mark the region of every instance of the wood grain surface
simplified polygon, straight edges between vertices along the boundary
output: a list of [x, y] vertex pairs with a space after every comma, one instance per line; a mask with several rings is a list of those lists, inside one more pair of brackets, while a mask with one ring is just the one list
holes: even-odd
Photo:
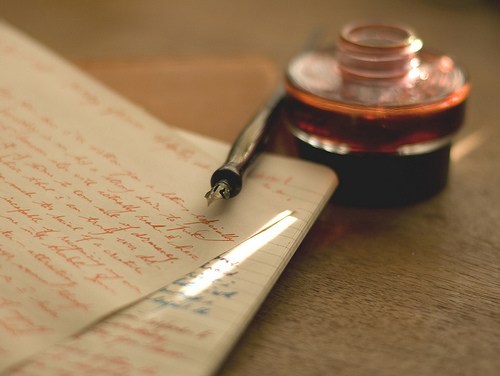
[[363, 18], [389, 18], [407, 22], [417, 30], [427, 45], [449, 52], [463, 62], [471, 74], [472, 88], [466, 123], [456, 140], [449, 184], [444, 191], [430, 199], [411, 206], [386, 209], [369, 209], [328, 206], [289, 264], [269, 296], [219, 372], [224, 375], [500, 375], [500, 84], [499, 63], [500, 17], [498, 2], [487, 0], [434, 1], [300, 0], [270, 2], [242, 1], [185, 2], [150, 0], [127, 2], [113, 0], [84, 2], [5, 0], [0, 3], [1, 15], [64, 55], [79, 61], [82, 67], [167, 122], [229, 141], [277, 83], [287, 59], [301, 46], [311, 28], [325, 25], [326, 39], [334, 38], [339, 27], [349, 20]]
[[[259, 375], [263, 374], [296, 375], [402, 375], [496, 375], [500, 369], [498, 354], [500, 347], [500, 241], [498, 204], [500, 180], [498, 172], [497, 128], [495, 138], [483, 139], [478, 150], [473, 150], [453, 164], [450, 184], [444, 191], [429, 200], [407, 207], [384, 209], [351, 208], [328, 205], [221, 371], [222, 375]], [[257, 108], [274, 81], [272, 68], [264, 60], [253, 58], [224, 59], [202, 58], [186, 61], [180, 71], [178, 61], [158, 58], [132, 61], [98, 61], [81, 64], [86, 70], [167, 121], [190, 112], [189, 116], [200, 116], [185, 127], [230, 141], [225, 129], [231, 124], [241, 125], [249, 110]], [[248, 98], [244, 105], [236, 103], [219, 115], [220, 122], [210, 116], [210, 99], [215, 92], [219, 101], [231, 102], [234, 96]], [[177, 96], [178, 83], [185, 79], [188, 93]], [[464, 136], [455, 143], [462, 146], [469, 136]], [[283, 132], [278, 137], [289, 139]], [[235, 86], [233, 82], [247, 82]]]

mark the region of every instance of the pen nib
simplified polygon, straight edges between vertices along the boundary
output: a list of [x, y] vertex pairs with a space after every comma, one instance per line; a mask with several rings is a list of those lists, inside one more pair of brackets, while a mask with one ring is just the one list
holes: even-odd
[[220, 199], [229, 199], [230, 195], [230, 187], [226, 180], [224, 180], [217, 182], [212, 188], [212, 189], [205, 194], [205, 198], [207, 199], [207, 204], [208, 206], [213, 202]]

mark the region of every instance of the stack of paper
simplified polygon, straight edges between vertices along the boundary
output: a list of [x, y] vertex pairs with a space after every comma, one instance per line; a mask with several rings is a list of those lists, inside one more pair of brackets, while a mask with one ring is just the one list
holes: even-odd
[[274, 156], [263, 157], [247, 180], [243, 191], [236, 199], [207, 206], [204, 197], [212, 171], [223, 161], [227, 146], [167, 126], [86, 76], [40, 46], [4, 24], [0, 25], [0, 372], [23, 375], [62, 374], [157, 374], [200, 375], [213, 373], [259, 306], [336, 187], [335, 175], [325, 168], [302, 161]]

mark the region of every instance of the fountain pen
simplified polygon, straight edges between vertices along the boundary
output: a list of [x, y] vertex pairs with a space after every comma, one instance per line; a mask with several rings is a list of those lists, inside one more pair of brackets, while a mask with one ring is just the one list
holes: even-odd
[[217, 200], [223, 199], [226, 200], [236, 196], [241, 191], [243, 184], [243, 177], [256, 158], [264, 148], [267, 141], [272, 123], [270, 120], [271, 116], [284, 95], [284, 90], [281, 85], [252, 119], [244, 128], [232, 146], [224, 164], [213, 173], [210, 180], [211, 188], [205, 195], [208, 205]]

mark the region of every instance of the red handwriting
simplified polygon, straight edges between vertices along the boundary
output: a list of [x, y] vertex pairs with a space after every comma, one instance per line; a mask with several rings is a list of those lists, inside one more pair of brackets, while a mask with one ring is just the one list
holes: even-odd
[[84, 87], [80, 82], [73, 81], [69, 83], [68, 88], [81, 99], [83, 103], [89, 105], [93, 106], [97, 106], [101, 104], [101, 102], [95, 93], [94, 93], [90, 90]]
[[0, 200], [2, 200], [10, 205], [13, 209], [11, 210], [7, 210], [7, 213], [16, 213], [21, 215], [33, 222], [38, 222], [42, 219], [39, 214], [34, 213], [33, 214], [32, 209], [26, 208], [22, 208], [20, 204], [12, 197], [0, 197]]
[[[2, 287], [0, 302], [0, 331], [9, 341], [13, 337], [51, 332], [64, 318], [77, 312], [92, 318], [104, 308], [91, 304], [95, 300], [108, 308], [120, 300], [135, 299], [147, 291], [141, 291], [151, 275], [153, 280], [163, 273], [205, 257], [199, 242], [233, 242], [239, 237], [231, 231], [226, 231], [218, 220], [194, 212], [189, 201], [175, 185], [167, 185], [166, 192], [159, 192], [150, 181], [149, 172], [134, 170], [133, 154], [123, 154], [121, 138], [117, 140], [117, 148], [111, 143], [113, 127], [120, 123], [128, 137], [139, 129], [144, 134], [145, 125], [141, 116], [114, 102], [105, 104], [106, 95], [95, 94], [93, 87], [77, 80], [64, 78], [65, 82], [52, 82], [69, 93], [70, 100], [61, 96], [60, 103], [51, 103], [50, 98], [42, 103], [31, 99], [31, 93], [19, 94], [22, 90], [0, 83], [0, 170], [0, 279]], [[124, 321], [119, 328], [120, 335], [113, 335], [110, 340], [130, 346], [146, 346], [151, 352], [163, 356], [181, 358], [185, 355], [168, 347], [169, 336], [163, 333], [182, 332], [179, 327], [165, 325], [160, 335], [153, 326], [137, 327]], [[137, 150], [143, 151], [147, 149], [180, 159], [200, 168], [209, 169], [209, 163], [198, 155], [196, 150], [172, 137], [150, 135], [143, 139], [150, 144]], [[102, 361], [127, 368], [126, 361], [111, 356]], [[89, 111], [85, 123], [76, 124], [82, 107]], [[193, 331], [188, 334], [203, 339], [211, 335], [210, 331]], [[20, 56], [20, 49], [11, 44], [9, 54]], [[101, 134], [96, 132], [96, 124], [100, 127], [111, 127]], [[31, 61], [31, 70], [35, 61], [25, 55], [24, 63]], [[77, 107], [65, 108], [69, 103], [78, 103]], [[36, 69], [43, 69], [39, 61]], [[101, 121], [93, 122], [92, 116]]]
[[98, 209], [104, 214], [111, 217], [118, 217], [120, 214], [134, 212], [140, 207], [130, 203], [126, 203], [121, 195], [114, 193], [110, 193], [103, 191], [99, 190], [97, 193], [103, 197], [104, 197], [118, 206], [122, 210], [114, 210], [106, 209], [99, 207]]
[[276, 183], [288, 185], [292, 182], [293, 178], [292, 176], [285, 176], [281, 177], [268, 174], [269, 173], [260, 172], [256, 172], [251, 176], [253, 177], [261, 180], [267, 183]]
[[60, 281], [55, 282], [48, 283], [52, 286], [67, 287], [76, 285], [76, 282], [71, 277], [67, 271], [58, 267], [48, 255], [41, 253], [37, 253], [33, 251], [29, 251], [34, 257], [35, 259], [45, 266], [46, 269], [52, 272], [54, 276], [60, 280]]
[[82, 247], [78, 245], [72, 240], [67, 236], [61, 236], [58, 244], [50, 243], [46, 243], [44, 244], [47, 249], [63, 259], [69, 264], [79, 269], [91, 267], [92, 268], [105, 265], [98, 258], [92, 255]]
[[18, 336], [30, 334], [41, 333], [49, 331], [47, 327], [36, 323], [26, 315], [14, 309], [0, 315], [0, 328], [2, 328], [14, 336]]
[[[185, 222], [180, 228], [170, 230], [180, 230], [187, 233], [191, 236], [195, 238], [200, 240], [211, 241], [233, 241], [239, 236], [231, 233], [224, 233], [222, 229], [217, 227], [216, 225], [220, 220], [208, 219], [205, 215], [199, 214], [193, 214], [193, 216], [196, 220], [192, 222]], [[194, 232], [191, 228], [195, 228]], [[218, 235], [214, 237], [213, 234]]]
[[156, 202], [152, 200], [149, 196], [136, 196], [137, 199], [146, 204], [150, 207], [157, 211], [160, 211], [160, 206], [159, 202]]
[[105, 175], [104, 178], [105, 180], [113, 185], [115, 189], [110, 190], [110, 192], [115, 193], [122, 193], [133, 192], [133, 189], [127, 187], [125, 181], [129, 179], [133, 181], [139, 181], [138, 177], [134, 174], [129, 171], [128, 172], [118, 173], [113, 173]]
[[106, 249], [102, 251], [105, 253], [113, 259], [124, 265], [132, 270], [136, 273], [140, 275], [143, 274], [142, 269], [138, 266], [134, 260], [127, 259], [120, 256], [120, 253], [107, 249]]
[[89, 311], [90, 307], [91, 307], [90, 304], [85, 303], [81, 301], [69, 290], [65, 289], [62, 289], [58, 291], [59, 298], [60, 296], [66, 304], [66, 305], [61, 307], [61, 308], [70, 309], [74, 309], [86, 311]]
[[138, 129], [145, 129], [144, 125], [137, 119], [132, 115], [122, 108], [113, 107], [109, 106], [102, 112], [102, 116], [115, 118]]

